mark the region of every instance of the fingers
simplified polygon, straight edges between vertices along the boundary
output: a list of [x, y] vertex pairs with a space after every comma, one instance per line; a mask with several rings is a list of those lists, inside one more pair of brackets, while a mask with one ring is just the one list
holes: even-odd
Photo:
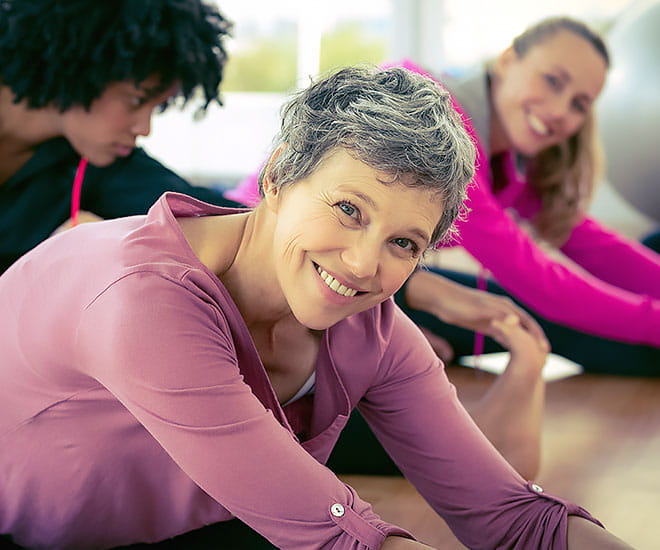
[[507, 317], [510, 315], [516, 316], [519, 320], [520, 325], [532, 335], [538, 342], [541, 347], [546, 353], [550, 352], [550, 344], [543, 330], [536, 320], [527, 312], [508, 299], [506, 299], [511, 310]]
[[532, 335], [521, 323], [520, 319], [515, 314], [510, 314], [501, 319], [494, 319], [491, 324], [492, 328], [493, 336], [498, 342], [509, 350], [511, 354], [510, 364], [523, 364], [529, 367], [535, 367], [542, 368], [548, 353], [539, 340]]
[[519, 308], [520, 310], [519, 314], [521, 325], [536, 338], [541, 346], [546, 352], [550, 352], [550, 344], [543, 330], [536, 320], [529, 314], [525, 311]]
[[515, 314], [507, 314], [504, 318], [498, 319], [495, 318], [491, 320], [490, 327], [490, 336], [496, 340], [499, 344], [508, 349], [510, 349], [516, 343], [516, 338], [520, 335], [524, 336], [524, 331], [520, 327], [520, 320]]

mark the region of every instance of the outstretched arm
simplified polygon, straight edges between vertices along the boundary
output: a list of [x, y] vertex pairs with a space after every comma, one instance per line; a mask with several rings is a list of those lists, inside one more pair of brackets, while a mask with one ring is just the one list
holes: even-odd
[[484, 334], [496, 339], [498, 331], [493, 328], [492, 321], [502, 320], [513, 315], [519, 319], [521, 327], [533, 337], [541, 348], [547, 352], [550, 347], [543, 331], [536, 321], [524, 310], [518, 306], [509, 298], [470, 288], [429, 271], [419, 270], [412, 274], [406, 284], [405, 297], [407, 305], [411, 308], [431, 313], [446, 323]]

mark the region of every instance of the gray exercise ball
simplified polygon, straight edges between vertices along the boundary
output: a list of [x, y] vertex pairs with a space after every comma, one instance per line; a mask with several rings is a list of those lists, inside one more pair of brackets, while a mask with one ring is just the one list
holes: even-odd
[[660, 2], [655, 1], [634, 7], [617, 21], [606, 37], [612, 59], [612, 63], [605, 88], [598, 102], [597, 113], [600, 131], [604, 144], [607, 166], [607, 178], [618, 192], [634, 207], [651, 218], [660, 221]]

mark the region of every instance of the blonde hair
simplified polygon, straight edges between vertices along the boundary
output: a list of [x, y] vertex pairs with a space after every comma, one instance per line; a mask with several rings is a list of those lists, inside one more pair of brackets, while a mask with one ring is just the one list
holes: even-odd
[[587, 210], [597, 183], [603, 176], [604, 166], [601, 142], [597, 133], [594, 113], [590, 112], [580, 130], [564, 142], [544, 150], [537, 155], [530, 164], [527, 175], [529, 183], [539, 194], [541, 201], [541, 209], [533, 221], [536, 230], [541, 238], [556, 246], [562, 246], [568, 238], [572, 230]]
[[[542, 209], [533, 221], [540, 237], [556, 246], [561, 246], [568, 238], [572, 230], [586, 210], [595, 188], [597, 182], [603, 175], [603, 162], [602, 147], [596, 129], [595, 114], [591, 111], [587, 116], [583, 125], [578, 132], [563, 142], [544, 150], [534, 157], [530, 163], [527, 174], [529, 183], [538, 193], [541, 199]], [[567, 31], [582, 37], [594, 47], [609, 68], [610, 61], [608, 51], [601, 37], [583, 23], [567, 17], [555, 17], [542, 20], [515, 38], [512, 45], [518, 57], [523, 57], [530, 48], [543, 42], [562, 31]]]

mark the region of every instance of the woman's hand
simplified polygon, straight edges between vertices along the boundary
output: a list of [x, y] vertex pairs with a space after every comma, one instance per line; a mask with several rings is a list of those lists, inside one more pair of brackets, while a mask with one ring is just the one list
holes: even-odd
[[505, 347], [509, 347], [497, 338], [503, 338], [502, 332], [493, 325], [493, 321], [502, 321], [513, 316], [518, 318], [520, 327], [538, 342], [538, 346], [546, 352], [550, 351], [550, 345], [543, 331], [536, 321], [524, 310], [518, 306], [509, 298], [470, 288], [429, 271], [419, 270], [412, 274], [406, 285], [405, 298], [409, 307], [433, 314], [444, 322], [487, 335], [493, 338]]
[[534, 379], [539, 376], [547, 358], [548, 352], [546, 348], [538, 338], [522, 326], [519, 318], [513, 313], [502, 319], [492, 319], [490, 334], [495, 341], [510, 351], [510, 359], [506, 371], [512, 376], [514, 370], [519, 371], [523, 369], [529, 373], [528, 379]]

